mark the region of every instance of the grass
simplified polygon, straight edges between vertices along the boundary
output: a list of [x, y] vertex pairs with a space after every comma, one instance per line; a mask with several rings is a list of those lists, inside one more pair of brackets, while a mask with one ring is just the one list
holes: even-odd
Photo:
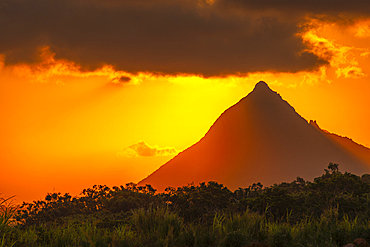
[[337, 211], [333, 209], [326, 212], [316, 219], [306, 219], [294, 224], [267, 220], [265, 216], [247, 210], [242, 214], [216, 213], [213, 219], [213, 224], [209, 225], [198, 223], [184, 223], [183, 219], [174, 212], [163, 206], [159, 207], [152, 206], [147, 209], [140, 208], [132, 211], [127, 222], [113, 227], [103, 227], [99, 219], [89, 218], [70, 218], [62, 224], [52, 223], [36, 225], [25, 228], [12, 224], [17, 210], [11, 203], [11, 198], [0, 200], [1, 213], [0, 218], [0, 247], [11, 246], [81, 246], [112, 247], [116, 246], [131, 247], [147, 246], [152, 247], [191, 247], [241, 247], [246, 246], [295, 247], [331, 247], [342, 246], [360, 237], [370, 241], [370, 224], [368, 220], [351, 219], [347, 216], [340, 217]]
[[14, 229], [13, 225], [14, 223], [14, 219], [17, 209], [17, 207], [13, 205], [12, 197], [11, 197], [4, 199], [5, 198], [0, 198], [0, 247], [7, 246], [14, 246], [16, 242], [14, 239], [13, 241], [9, 239]]
[[143, 245], [148, 246], [172, 246], [178, 239], [184, 227], [183, 219], [175, 213], [170, 211], [165, 207], [156, 207], [151, 206], [146, 210], [142, 208], [133, 211], [131, 222], [132, 225], [140, 237]]

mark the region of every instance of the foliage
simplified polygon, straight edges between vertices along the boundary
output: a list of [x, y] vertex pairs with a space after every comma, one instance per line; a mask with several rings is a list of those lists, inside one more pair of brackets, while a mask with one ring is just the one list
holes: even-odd
[[159, 246], [172, 245], [178, 239], [183, 228], [183, 219], [176, 214], [170, 211], [164, 207], [155, 207], [151, 206], [146, 210], [142, 208], [134, 210], [131, 217], [131, 222], [136, 231], [141, 237], [141, 241], [143, 246]]
[[256, 183], [246, 188], [240, 188], [233, 192], [221, 184], [214, 182], [202, 183], [196, 186], [192, 184], [177, 188], [167, 188], [165, 193], [158, 193], [149, 185], [141, 186], [131, 183], [124, 186], [110, 188], [102, 185], [83, 190], [79, 197], [73, 197], [68, 194], [53, 193], [46, 196], [45, 200], [23, 203], [18, 209], [11, 204], [11, 199], [0, 199], [0, 246], [137, 246], [195, 246], [267, 246], [272, 247], [295, 246], [341, 246], [361, 237], [370, 242], [370, 174], [365, 174], [360, 177], [350, 173], [341, 173], [337, 164], [330, 163], [322, 176], [316, 178], [311, 183], [299, 177], [291, 183], [283, 183], [264, 188], [261, 183]]
[[347, 172], [341, 173], [337, 164], [330, 163], [322, 176], [315, 178], [313, 182], [307, 182], [299, 177], [294, 181], [290, 183], [286, 183], [276, 184], [264, 189], [260, 188], [253, 190], [247, 190], [247, 193], [241, 193], [242, 188], [234, 192], [235, 196], [239, 199], [243, 209], [249, 208], [257, 212], [267, 214], [272, 220], [296, 222], [307, 217], [318, 217], [326, 210], [336, 207], [341, 215], [347, 214], [352, 217], [358, 215], [362, 217], [370, 217], [367, 209], [370, 205], [370, 193], [370, 184], [360, 177]]
[[79, 197], [72, 198], [68, 193], [64, 194], [58, 193], [47, 194], [44, 200], [35, 201], [32, 203], [23, 203], [18, 210], [18, 222], [26, 226], [48, 222], [56, 222], [63, 223], [63, 218], [79, 215], [93, 215], [97, 216], [112, 215], [119, 216], [114, 218], [122, 219], [121, 215], [128, 212], [133, 209], [142, 207], [146, 208], [151, 204], [160, 202], [154, 194], [155, 190], [150, 185], [137, 187], [136, 184], [130, 183], [123, 187], [124, 186], [110, 188], [104, 185], [94, 185], [93, 188], [84, 189]]
[[174, 209], [188, 222], [197, 221], [195, 222], [211, 223], [214, 215], [218, 212], [224, 210], [232, 205], [233, 197], [233, 193], [226, 187], [213, 181], [206, 183], [200, 183], [199, 186], [190, 185], [177, 188], [177, 189], [170, 187], [166, 189], [166, 193], [162, 195], [166, 202]]
[[14, 219], [17, 208], [12, 202], [12, 197], [8, 198], [0, 198], [0, 247], [9, 245], [12, 246], [16, 243], [13, 241], [9, 240], [9, 237], [12, 233], [14, 229], [12, 226], [14, 223]]

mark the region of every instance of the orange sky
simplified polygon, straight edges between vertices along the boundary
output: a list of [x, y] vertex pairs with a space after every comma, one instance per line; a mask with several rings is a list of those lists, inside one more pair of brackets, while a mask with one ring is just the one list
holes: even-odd
[[[292, 26], [296, 28], [292, 34], [298, 41], [292, 41], [292, 55], [299, 48], [298, 60], [288, 55], [289, 45], [282, 41], [276, 41], [277, 47], [264, 53], [264, 48], [249, 56], [251, 52], [229, 49], [219, 53], [202, 48], [176, 54], [178, 47], [172, 47], [172, 37], [168, 37], [168, 51], [143, 43], [143, 46], [127, 43], [143, 60], [124, 56], [126, 51], [118, 47], [117, 51], [123, 54], [120, 61], [107, 46], [95, 53], [101, 41], [89, 32], [92, 42], [80, 47], [72, 34], [66, 39], [62, 30], [42, 29], [40, 39], [26, 33], [13, 33], [25, 20], [11, 19], [10, 14], [17, 6], [9, 1], [0, 10], [9, 12], [8, 21], [14, 21], [13, 29], [7, 31], [12, 37], [0, 44], [4, 48], [0, 49], [0, 145], [1, 149], [0, 158], [0, 197], [16, 196], [17, 202], [43, 199], [47, 192], [68, 192], [74, 195], [95, 184], [118, 185], [141, 180], [182, 150], [198, 141], [222, 112], [248, 94], [259, 80], [265, 80], [273, 90], [279, 92], [306, 120], [315, 119], [322, 128], [334, 133], [346, 136], [370, 148], [370, 99], [369, 95], [370, 89], [370, 18], [360, 12], [355, 19], [352, 15], [335, 18], [328, 13], [303, 13], [301, 17], [292, 17], [292, 22], [281, 14], [286, 10], [282, 8], [260, 10], [262, 16], [271, 15], [279, 20], [277, 27]], [[232, 33], [239, 22], [246, 23], [243, 12], [238, 9], [236, 17], [230, 17], [234, 9], [230, 7], [219, 15], [226, 28], [205, 33], [205, 39], [215, 37], [221, 44], [239, 47], [239, 35]], [[204, 1], [194, 13], [205, 12], [208, 27], [213, 30], [212, 8], [221, 8], [221, 1]], [[144, 7], [160, 25], [166, 25], [154, 18], [156, 11], [163, 14], [160, 5], [174, 7], [166, 1], [157, 1], [157, 5]], [[280, 37], [279, 33], [264, 29], [267, 37]], [[111, 6], [98, 3], [103, 13], [111, 11]], [[40, 22], [30, 17], [30, 21], [37, 32]], [[217, 32], [230, 35], [230, 40], [219, 38]], [[155, 36], [150, 36], [153, 44], [164, 41]], [[144, 56], [152, 51], [159, 61]], [[181, 24], [185, 31], [195, 27]], [[113, 6], [121, 4], [113, 0], [108, 2]], [[259, 49], [258, 42], [249, 46]], [[280, 34], [292, 28], [281, 28]], [[171, 27], [165, 27], [162, 32], [168, 32]], [[270, 44], [265, 41], [261, 41], [261, 46]], [[190, 8], [186, 1], [178, 1]], [[195, 17], [202, 21], [203, 14]], [[94, 26], [81, 26], [82, 30]], [[279, 46], [284, 51], [278, 54]], [[187, 54], [193, 51], [200, 55]], [[242, 67], [243, 59], [248, 62]], [[222, 57], [226, 62], [218, 62]], [[258, 9], [263, 7], [250, 5]], [[251, 35], [261, 36], [256, 32]]]

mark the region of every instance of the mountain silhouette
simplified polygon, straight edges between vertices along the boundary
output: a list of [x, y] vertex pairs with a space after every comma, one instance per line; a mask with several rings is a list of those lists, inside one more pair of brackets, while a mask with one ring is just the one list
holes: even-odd
[[310, 180], [322, 174], [324, 169], [331, 162], [339, 164], [340, 171], [346, 171], [357, 174], [369, 173], [370, 169], [370, 149], [360, 145], [347, 138], [341, 137], [320, 129], [314, 120], [309, 123], [296, 112], [294, 108], [281, 98], [279, 94], [271, 90], [266, 83], [261, 81], [257, 83], [253, 91], [243, 98], [239, 102], [223, 112], [200, 141], [185, 150], [166, 163], [146, 178], [139, 182], [139, 185], [148, 184], [161, 191], [169, 186], [174, 187], [182, 186], [192, 183], [197, 184], [201, 182], [216, 181], [235, 191], [238, 187], [247, 187], [254, 183], [261, 182], [265, 187], [276, 183], [293, 181], [298, 176]]

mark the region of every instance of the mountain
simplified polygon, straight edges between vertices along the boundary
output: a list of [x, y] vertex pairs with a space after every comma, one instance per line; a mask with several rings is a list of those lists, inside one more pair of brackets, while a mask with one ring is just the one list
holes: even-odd
[[260, 181], [265, 187], [276, 183], [293, 181], [298, 176], [310, 180], [322, 174], [324, 169], [331, 162], [339, 164], [340, 171], [346, 171], [357, 174], [370, 173], [370, 149], [359, 145], [348, 139], [321, 130], [313, 120], [309, 123], [296, 112], [294, 108], [281, 98], [279, 94], [271, 90], [266, 83], [262, 81], [256, 84], [254, 90], [236, 104], [225, 111], [220, 116], [201, 140], [176, 156], [139, 183], [140, 185], [149, 184], [162, 192], [167, 186], [176, 187], [193, 183], [197, 184], [201, 182], [216, 181], [223, 184], [233, 191], [239, 187], [246, 187]]

